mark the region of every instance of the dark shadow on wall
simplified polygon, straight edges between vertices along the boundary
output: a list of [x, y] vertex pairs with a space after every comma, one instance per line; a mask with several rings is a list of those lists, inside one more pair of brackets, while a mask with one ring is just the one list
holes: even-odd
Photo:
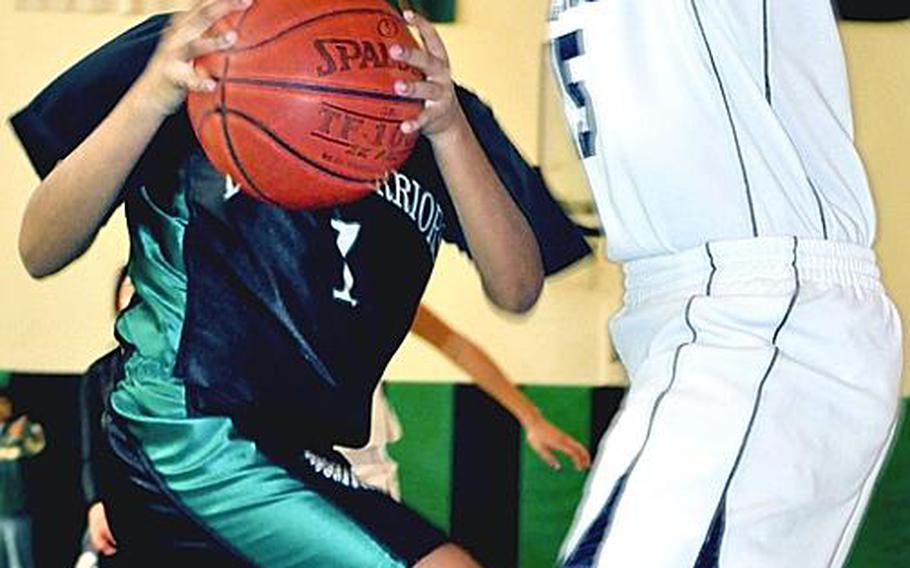
[[48, 445], [41, 454], [23, 463], [29, 507], [33, 520], [34, 558], [38, 568], [65, 568], [73, 566], [79, 551], [84, 518], [81, 489], [79, 481], [79, 426], [77, 410], [78, 375], [13, 374], [8, 391], [14, 403], [16, 414], [26, 413], [33, 420], [43, 424]]

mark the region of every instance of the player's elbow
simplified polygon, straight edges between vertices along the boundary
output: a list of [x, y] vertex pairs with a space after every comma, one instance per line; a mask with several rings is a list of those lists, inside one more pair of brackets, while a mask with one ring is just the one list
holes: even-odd
[[41, 279], [54, 274], [82, 255], [89, 247], [98, 229], [88, 230], [74, 225], [69, 218], [56, 213], [42, 201], [35, 201], [36, 190], [23, 215], [18, 237], [18, 249], [20, 260], [30, 276], [35, 279]]
[[54, 270], [51, 269], [20, 250], [20, 258], [25, 269], [31, 278], [38, 280], [43, 279], [53, 274]]
[[495, 292], [488, 291], [488, 297], [502, 310], [515, 314], [524, 314], [532, 309], [540, 297], [543, 286], [543, 276], [529, 275], [521, 278], [516, 278]]
[[541, 277], [526, 284], [515, 297], [509, 308], [512, 313], [523, 314], [531, 310], [536, 304], [540, 297], [543, 287], [543, 278]]
[[18, 251], [21, 262], [28, 274], [34, 279], [41, 279], [51, 274], [51, 272], [44, 263], [41, 262], [41, 256], [36, 249], [34, 239], [30, 237], [24, 225], [20, 232], [18, 242]]
[[59, 262], [55, 262], [52, 247], [48, 247], [41, 237], [25, 219], [19, 232], [18, 247], [19, 257], [27, 273], [34, 279], [39, 280], [51, 275], [61, 269], [63, 265]]

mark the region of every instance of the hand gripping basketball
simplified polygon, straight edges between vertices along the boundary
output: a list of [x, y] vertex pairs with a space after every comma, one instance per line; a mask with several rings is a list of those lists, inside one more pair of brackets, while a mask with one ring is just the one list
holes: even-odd
[[390, 51], [392, 58], [403, 62], [423, 72], [425, 78], [421, 80], [400, 80], [396, 82], [395, 89], [398, 94], [424, 101], [424, 110], [415, 120], [405, 121], [401, 127], [403, 132], [409, 133], [421, 130], [428, 138], [432, 139], [445, 132], [456, 123], [462, 112], [455, 93], [454, 83], [452, 79], [448, 55], [445, 46], [433, 25], [423, 17], [410, 10], [405, 10], [404, 16], [408, 23], [416, 27], [424, 45], [423, 49], [395, 45]]
[[188, 112], [194, 131], [211, 163], [235, 182], [251, 197], [288, 208], [307, 209], [337, 205], [360, 199], [374, 191], [378, 180], [407, 160], [420, 134], [416, 128], [402, 129], [401, 124], [416, 121], [425, 109], [420, 100], [395, 92], [394, 85], [399, 82], [422, 84], [422, 72], [390, 55], [394, 46], [416, 54], [421, 52], [406, 23], [386, 0], [257, 0], [248, 10], [223, 17], [212, 29], [235, 32], [236, 38], [230, 48], [197, 57], [194, 63], [201, 76], [215, 80], [215, 91], [192, 91], [188, 99]]
[[144, 96], [164, 114], [171, 114], [179, 108], [189, 92], [209, 92], [215, 89], [217, 83], [203, 70], [194, 69], [193, 60], [197, 57], [229, 48], [236, 40], [236, 34], [232, 31], [213, 33], [212, 28], [216, 22], [230, 13], [244, 10], [252, 4], [253, 0], [199, 0], [191, 10], [174, 16], [139, 82], [144, 86]]

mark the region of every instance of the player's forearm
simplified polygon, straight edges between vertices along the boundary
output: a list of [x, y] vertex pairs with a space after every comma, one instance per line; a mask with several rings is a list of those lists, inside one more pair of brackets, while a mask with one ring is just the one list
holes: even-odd
[[465, 370], [472, 378], [479, 388], [490, 396], [510, 413], [525, 429], [541, 416], [539, 411], [527, 396], [523, 393], [509, 380], [498, 366], [480, 348], [468, 342], [456, 349], [457, 354], [453, 356], [453, 361]]
[[55, 273], [77, 258], [89, 247], [106, 215], [117, 198], [118, 193], [167, 114], [144, 100], [141, 79], [126, 95], [94, 132], [68, 156], [61, 161], [33, 193], [24, 214], [19, 237], [19, 251], [23, 262], [30, 275], [39, 278]]
[[543, 270], [538, 244], [525, 218], [501, 182], [474, 135], [466, 119], [461, 115], [456, 124], [443, 135], [432, 138], [435, 155], [448, 187], [475, 263], [481, 275], [486, 293], [497, 306], [512, 312], [524, 312], [531, 308], [539, 296], [543, 282]]

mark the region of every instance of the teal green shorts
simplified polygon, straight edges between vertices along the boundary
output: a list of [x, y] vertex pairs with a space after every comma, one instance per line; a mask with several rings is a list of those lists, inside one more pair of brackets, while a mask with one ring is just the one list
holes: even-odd
[[[342, 457], [329, 451], [305, 450], [292, 459], [277, 460], [264, 454], [255, 442], [240, 435], [229, 417], [191, 417], [187, 411], [183, 384], [170, 376], [168, 368], [159, 362], [133, 355], [124, 364], [124, 375], [111, 396], [105, 424], [113, 455], [104, 482], [114, 534], [123, 556], [133, 566], [250, 566], [274, 568], [365, 567], [401, 567], [413, 565], [447, 540], [443, 533], [413, 512], [386, 495], [359, 482]], [[293, 425], [288, 426], [288, 435], [293, 435]]]

